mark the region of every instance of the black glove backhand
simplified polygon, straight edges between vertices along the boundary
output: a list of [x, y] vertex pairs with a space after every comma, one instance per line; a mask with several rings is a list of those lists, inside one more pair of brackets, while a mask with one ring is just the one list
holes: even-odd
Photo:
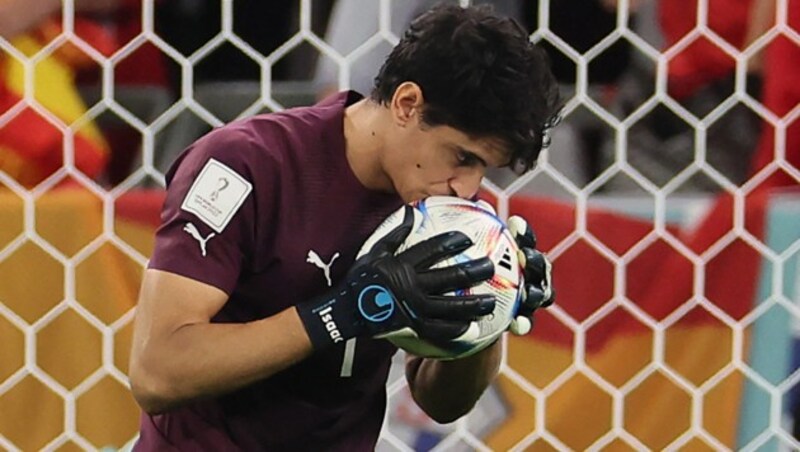
[[546, 256], [536, 249], [536, 238], [532, 230], [524, 219], [518, 216], [511, 216], [508, 221], [508, 226], [519, 248], [519, 262], [523, 267], [525, 284], [520, 305], [515, 317], [508, 328], [513, 333], [519, 335], [527, 334], [531, 330], [533, 323], [533, 314], [536, 309], [549, 307], [555, 300], [555, 294], [551, 280], [552, 266]]
[[297, 306], [298, 312], [316, 350], [355, 337], [377, 337], [409, 326], [421, 337], [434, 342], [441, 342], [454, 339], [465, 333], [473, 320], [493, 312], [496, 299], [490, 295], [459, 296], [442, 294], [475, 285], [493, 276], [494, 268], [490, 259], [482, 258], [451, 266], [434, 269], [429, 268], [445, 259], [455, 256], [472, 246], [472, 241], [462, 232], [447, 232], [418, 243], [396, 255], [396, 251], [409, 235], [413, 227], [415, 208], [406, 206], [403, 222], [377, 242], [370, 251], [356, 261], [343, 282], [325, 295]]

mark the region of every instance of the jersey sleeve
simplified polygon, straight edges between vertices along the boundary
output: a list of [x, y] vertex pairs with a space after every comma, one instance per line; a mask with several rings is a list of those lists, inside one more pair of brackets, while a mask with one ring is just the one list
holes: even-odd
[[268, 210], [271, 206], [257, 206], [256, 187], [269, 190], [264, 185], [276, 184], [275, 179], [263, 173], [264, 163], [258, 161], [259, 155], [247, 131], [233, 127], [224, 127], [214, 131], [197, 141], [184, 152], [167, 174], [167, 194], [161, 214], [161, 224], [156, 233], [155, 248], [148, 267], [181, 275], [216, 287], [230, 295], [255, 246], [257, 225], [255, 212]]

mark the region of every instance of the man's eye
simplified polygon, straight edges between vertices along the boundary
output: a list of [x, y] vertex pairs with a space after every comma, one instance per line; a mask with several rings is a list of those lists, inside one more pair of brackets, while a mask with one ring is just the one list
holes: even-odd
[[462, 151], [458, 151], [457, 156], [459, 166], [472, 166], [476, 165], [482, 161], [477, 157], [477, 156], [470, 152]]

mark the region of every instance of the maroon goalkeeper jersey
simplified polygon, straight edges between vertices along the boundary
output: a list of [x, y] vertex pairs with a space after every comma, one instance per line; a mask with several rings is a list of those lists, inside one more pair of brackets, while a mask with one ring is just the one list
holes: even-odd
[[[267, 317], [319, 294], [345, 276], [362, 243], [384, 218], [403, 204], [397, 195], [366, 190], [353, 174], [346, 159], [343, 126], [344, 108], [361, 98], [357, 93], [341, 93], [315, 106], [257, 116], [216, 129], [187, 149], [167, 173], [168, 190], [150, 268], [176, 273], [217, 287], [231, 296], [212, 322], [245, 322]], [[228, 395], [192, 403], [158, 416], [143, 414], [137, 450], [373, 450], [384, 418], [386, 402], [385, 383], [395, 347], [383, 340], [359, 340], [345, 352], [344, 343], [310, 358], [276, 375]]]

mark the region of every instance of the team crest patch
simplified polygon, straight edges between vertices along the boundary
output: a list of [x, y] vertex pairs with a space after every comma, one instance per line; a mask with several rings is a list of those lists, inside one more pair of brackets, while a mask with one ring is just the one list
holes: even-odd
[[252, 184], [231, 168], [212, 158], [205, 165], [193, 183], [181, 206], [182, 210], [192, 213], [218, 233], [222, 232], [249, 195], [252, 190]]

